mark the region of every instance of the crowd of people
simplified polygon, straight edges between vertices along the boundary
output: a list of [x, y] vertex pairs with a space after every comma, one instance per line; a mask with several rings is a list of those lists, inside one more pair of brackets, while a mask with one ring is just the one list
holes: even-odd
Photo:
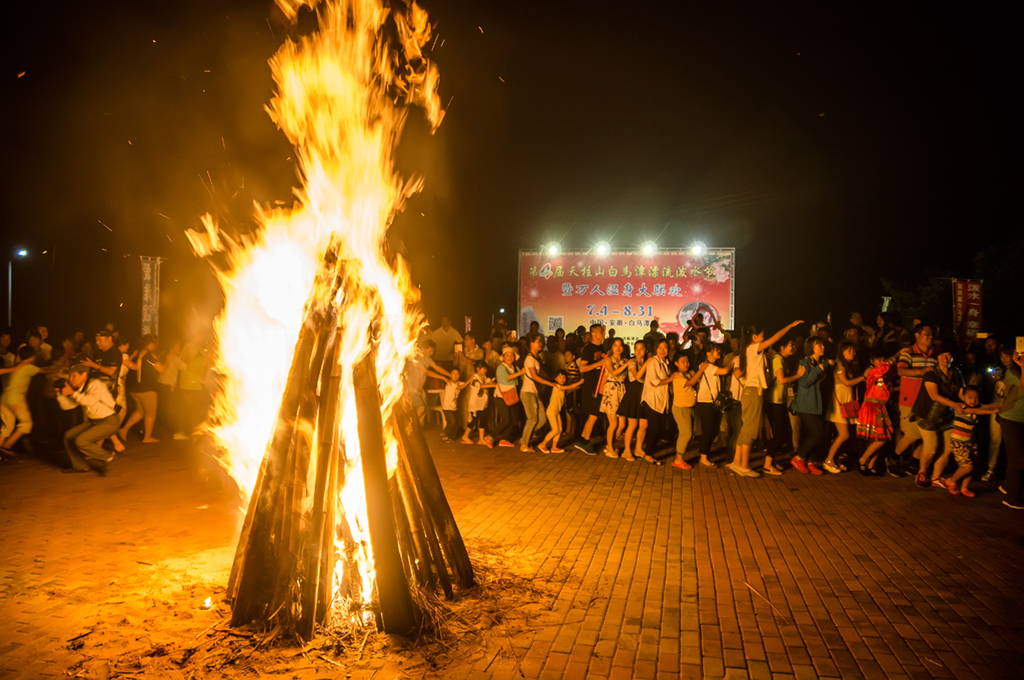
[[[916, 484], [970, 499], [974, 481], [996, 484], [1007, 507], [1024, 510], [1024, 397], [1021, 393], [1022, 353], [992, 336], [977, 339], [964, 349], [937, 334], [933, 324], [917, 319], [909, 330], [897, 313], [883, 312], [870, 327], [855, 313], [838, 340], [828, 324], [796, 321], [772, 334], [754, 325], [738, 333], [706, 325], [698, 313], [682, 335], [661, 333], [655, 320], [648, 333], [631, 347], [598, 324], [544, 336], [535, 323], [523, 338], [500, 322], [478, 343], [474, 333], [459, 333], [446, 317], [434, 331], [426, 328], [405, 371], [406, 391], [422, 419], [430, 409], [441, 410], [444, 441], [558, 454], [571, 446], [586, 454], [674, 467], [686, 471], [696, 466], [724, 467], [743, 477], [780, 476], [791, 470], [804, 474], [912, 475]], [[206, 418], [211, 390], [208, 341], [199, 334], [188, 341], [162, 344], [152, 335], [132, 344], [109, 323], [90, 338], [77, 332], [55, 350], [43, 325], [31, 331], [15, 349], [10, 333], [1, 333], [0, 459], [23, 453], [64, 451], [65, 472], [99, 472], [136, 437], [140, 445], [156, 442], [158, 433], [188, 439]]]
[[870, 327], [855, 313], [838, 339], [828, 324], [796, 321], [772, 334], [754, 325], [738, 333], [706, 326], [698, 313], [682, 335], [661, 333], [655, 320], [647, 334], [630, 347], [599, 324], [544, 336], [535, 321], [528, 334], [518, 337], [500, 322], [479, 343], [474, 333], [458, 333], [446, 317], [435, 331], [425, 330], [406, 373], [406, 389], [422, 418], [435, 406], [429, 400], [436, 393], [444, 420], [443, 441], [519, 449], [524, 452], [563, 453], [570, 444], [583, 453], [659, 465], [670, 459], [674, 468], [725, 467], [741, 477], [780, 476], [790, 470], [809, 475], [827, 475], [855, 471], [865, 476], [911, 476], [919, 487], [942, 489], [955, 496], [973, 498], [972, 482], [996, 483], [1006, 507], [1023, 510], [1022, 477], [1024, 470], [1024, 397], [1021, 393], [1022, 354], [993, 336], [975, 339], [964, 350], [953, 340], [938, 337], [933, 323], [917, 319], [908, 330], [897, 312], [886, 311]]
[[65, 339], [57, 350], [49, 342], [48, 328], [42, 325], [29, 332], [15, 350], [10, 332], [0, 333], [0, 378], [4, 390], [0, 399], [0, 458], [7, 460], [21, 453], [48, 456], [60, 447], [66, 455], [64, 472], [103, 472], [115, 455], [124, 451], [137, 430], [140, 444], [156, 443], [158, 430], [177, 439], [188, 439], [205, 419], [208, 407], [208, 345], [201, 333], [185, 343], [174, 342], [161, 347], [156, 336], [147, 336], [135, 343], [122, 336], [112, 324], [107, 324], [89, 338], [81, 331]]

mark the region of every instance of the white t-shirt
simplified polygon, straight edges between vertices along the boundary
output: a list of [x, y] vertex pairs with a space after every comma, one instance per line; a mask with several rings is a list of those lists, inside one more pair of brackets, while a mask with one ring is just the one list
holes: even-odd
[[720, 388], [720, 377], [715, 373], [719, 368], [713, 364], [709, 364], [704, 370], [704, 373], [697, 384], [698, 388], [698, 392], [697, 401], [701, 403], [713, 403], [719, 394]]
[[644, 379], [644, 384], [641, 396], [641, 401], [657, 412], [663, 413], [667, 410], [668, 402], [668, 384], [661, 385], [656, 387], [653, 382], [663, 380], [669, 376], [667, 362], [656, 355], [648, 364]]
[[464, 340], [461, 335], [454, 327], [450, 327], [447, 331], [442, 327], [437, 329], [430, 335], [430, 339], [435, 343], [435, 352], [433, 358], [437, 361], [451, 361], [454, 357], [454, 347], [456, 343], [460, 343]]
[[457, 400], [459, 392], [459, 383], [446, 382], [444, 388], [441, 401], [442, 410], [449, 411], [453, 411], [457, 410]]
[[487, 389], [482, 389], [482, 386], [487, 382], [478, 375], [474, 375], [470, 381], [470, 385], [466, 388], [470, 393], [468, 404], [468, 410], [471, 412], [478, 412], [483, 410], [487, 407], [489, 395]]
[[540, 363], [533, 354], [528, 354], [524, 362], [524, 368], [527, 370], [523, 377], [523, 384], [520, 393], [528, 392], [537, 393], [537, 385], [531, 377], [529, 369], [533, 368], [536, 373], [540, 374]]
[[763, 390], [767, 388], [767, 383], [765, 375], [765, 351], [758, 351], [757, 344], [751, 344], [746, 351], [746, 372], [743, 387], [757, 387]]

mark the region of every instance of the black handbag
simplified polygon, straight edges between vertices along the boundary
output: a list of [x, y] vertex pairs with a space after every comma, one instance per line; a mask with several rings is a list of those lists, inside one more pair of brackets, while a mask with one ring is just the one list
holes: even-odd
[[[726, 413], [738, 401], [732, 397], [730, 389], [721, 387], [713, 403], [716, 409], [721, 413]], [[709, 392], [710, 390], [710, 384], [705, 373], [701, 376], [708, 384]]]

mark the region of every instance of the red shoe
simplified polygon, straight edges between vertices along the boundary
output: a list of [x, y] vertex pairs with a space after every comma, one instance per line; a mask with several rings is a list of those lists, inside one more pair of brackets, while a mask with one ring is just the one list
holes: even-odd
[[927, 488], [931, 486], [930, 480], [924, 472], [919, 472], [916, 477], [915, 483], [918, 487]]
[[947, 481], [941, 477], [931, 479], [931, 486], [936, 487], [947, 488]]
[[693, 467], [685, 461], [674, 461], [672, 464], [673, 467], [676, 467], [682, 470], [689, 470]]
[[969, 498], [973, 498], [977, 495], [975, 493], [966, 488], [959, 493], [964, 497]]
[[961, 492], [955, 483], [951, 482], [947, 484], [946, 483], [946, 487], [951, 494], [956, 496], [957, 495], [961, 495]]
[[809, 474], [809, 468], [805, 460], [798, 457], [794, 457], [791, 462], [793, 466], [799, 471], [804, 474]]
[[512, 448], [516, 445], [512, 443], [504, 440], [500, 440], [498, 444], [499, 447]]
[[808, 470], [811, 475], [822, 475], [824, 472], [813, 463], [807, 465]]

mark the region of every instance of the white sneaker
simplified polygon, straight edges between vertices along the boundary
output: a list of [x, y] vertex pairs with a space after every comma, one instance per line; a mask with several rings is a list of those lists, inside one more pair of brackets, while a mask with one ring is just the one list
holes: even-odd
[[782, 476], [783, 472], [773, 466], [766, 466], [760, 471], [764, 474], [772, 476]]

